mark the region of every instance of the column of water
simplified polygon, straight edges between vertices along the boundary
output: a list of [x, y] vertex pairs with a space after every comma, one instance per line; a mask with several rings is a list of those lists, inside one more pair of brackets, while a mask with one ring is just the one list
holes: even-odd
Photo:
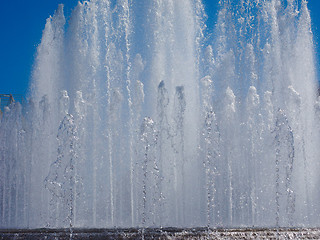
[[218, 180], [217, 176], [219, 168], [218, 165], [220, 160], [220, 134], [212, 104], [213, 86], [212, 79], [208, 76], [201, 79], [203, 92], [202, 91], [203, 119], [204, 119], [203, 132], [202, 134], [204, 138], [203, 149], [203, 155], [200, 156], [203, 158], [203, 163], [205, 175], [206, 200], [207, 204], [206, 208], [207, 226], [208, 228], [213, 227], [218, 221], [220, 216], [218, 209], [219, 205], [216, 199], [217, 192]]
[[246, 113], [247, 117], [246, 122], [246, 128], [248, 139], [246, 142], [247, 146], [247, 165], [248, 173], [246, 182], [248, 190], [248, 202], [249, 207], [247, 207], [248, 214], [243, 213], [245, 217], [244, 217], [243, 221], [247, 221], [247, 224], [254, 226], [257, 224], [257, 213], [258, 215], [257, 207], [259, 204], [258, 199], [259, 201], [258, 193], [260, 189], [260, 184], [258, 173], [262, 171], [261, 168], [261, 135], [262, 121], [260, 113], [260, 98], [255, 87], [251, 86], [247, 95], [246, 102]]
[[[36, 63], [33, 72], [33, 81], [31, 85], [36, 103], [40, 102], [38, 113], [32, 121], [38, 122], [34, 131], [38, 137], [34, 139], [33, 151], [40, 152], [32, 160], [31, 166], [32, 170], [31, 175], [31, 192], [36, 192], [30, 200], [31, 217], [30, 221], [31, 227], [39, 227], [43, 222], [47, 222], [49, 210], [49, 192], [44, 189], [44, 180], [50, 164], [56, 156], [56, 146], [55, 135], [59, 122], [57, 114], [58, 109], [57, 104], [58, 94], [58, 90], [63, 80], [62, 67], [61, 69], [64, 37], [64, 30], [65, 20], [63, 12], [63, 7], [61, 4], [58, 9], [52, 17], [48, 18], [41, 42], [37, 49], [37, 54]], [[41, 170], [41, 174], [37, 173]]]
[[75, 154], [77, 155], [77, 162], [75, 162], [75, 178], [74, 201], [74, 226], [78, 226], [78, 225], [82, 218], [81, 212], [81, 208], [84, 208], [82, 203], [85, 195], [83, 186], [81, 185], [83, 184], [81, 172], [81, 168], [84, 164], [84, 160], [83, 145], [82, 147], [83, 142], [82, 140], [84, 136], [84, 132], [83, 131], [84, 127], [85, 107], [85, 102], [82, 95], [82, 91], [76, 91], [76, 93], [73, 105], [74, 105], [74, 123], [78, 130], [78, 147]]
[[73, 11], [69, 23], [68, 31], [66, 35], [66, 48], [69, 50], [65, 56], [66, 60], [66, 69], [68, 70], [66, 74], [68, 81], [67, 85], [65, 86], [69, 91], [73, 108], [74, 119], [79, 131], [79, 144], [81, 147], [78, 152], [79, 160], [76, 166], [76, 170], [79, 175], [77, 193], [75, 197], [75, 209], [74, 211], [75, 225], [78, 226], [88, 225], [93, 222], [89, 216], [89, 206], [90, 202], [88, 184], [90, 177], [88, 174], [87, 134], [88, 114], [88, 107], [89, 103], [85, 80], [87, 77], [85, 60], [87, 53], [88, 44], [85, 38], [84, 9], [84, 4], [78, 3], [78, 4]]
[[[313, 143], [318, 142], [320, 138], [318, 132], [315, 132], [314, 129], [316, 124], [314, 108], [314, 101], [317, 95], [318, 83], [316, 75], [314, 42], [312, 28], [312, 24], [309, 9], [308, 11], [307, 1], [302, 0], [299, 12], [297, 25], [295, 26], [297, 33], [293, 53], [295, 57], [293, 62], [294, 66], [294, 75], [293, 88], [298, 92], [301, 97], [301, 109], [303, 109], [300, 120], [298, 124], [303, 132], [301, 136], [303, 140], [303, 148], [305, 156], [303, 164], [303, 170], [305, 177], [304, 179], [305, 183], [305, 192], [307, 197], [306, 201], [309, 209], [305, 210], [309, 212], [309, 221], [316, 221], [317, 218], [315, 212], [319, 213], [320, 211], [313, 199], [313, 193], [317, 192], [318, 197], [319, 195], [319, 188], [314, 184], [312, 179], [315, 179], [319, 171], [319, 166], [316, 155], [319, 155], [319, 151], [317, 147], [313, 147]], [[301, 79], [305, 79], [305, 81], [301, 81]]]
[[295, 194], [292, 188], [292, 175], [295, 153], [294, 143], [294, 139], [292, 129], [289, 124], [286, 116], [283, 110], [279, 109], [276, 119], [276, 127], [274, 131], [275, 137], [275, 150], [276, 160], [275, 164], [276, 176], [275, 182], [276, 186], [276, 227], [287, 226], [292, 226], [293, 222], [293, 216], [295, 209]]
[[[235, 140], [236, 132], [235, 133], [236, 125], [235, 127], [236, 121], [236, 107], [235, 96], [233, 92], [229, 87], [225, 92], [224, 107], [223, 112], [221, 117], [224, 124], [221, 122], [222, 134], [222, 138], [224, 143], [224, 147], [223, 151], [226, 165], [224, 167], [223, 173], [226, 177], [226, 187], [225, 193], [226, 199], [224, 199], [225, 203], [224, 222], [223, 224], [228, 226], [233, 224], [234, 210], [234, 201], [233, 197], [234, 193], [234, 188], [235, 180], [233, 176], [234, 167], [235, 163], [234, 163], [236, 155], [236, 144]], [[228, 141], [228, 144], [225, 142]]]
[[[105, 60], [106, 82], [107, 106], [107, 133], [108, 149], [109, 171], [109, 184], [107, 187], [107, 192], [109, 192], [107, 208], [107, 217], [108, 215], [110, 220], [107, 225], [113, 226], [115, 225], [114, 216], [114, 183], [113, 178], [114, 172], [113, 163], [114, 159], [113, 152], [113, 132], [112, 123], [113, 119], [112, 118], [114, 109], [112, 106], [112, 90], [111, 86], [112, 74], [111, 68], [112, 58], [112, 53], [111, 42], [110, 37], [112, 29], [110, 25], [111, 20], [109, 11], [110, 5], [109, 1], [106, 1], [105, 6], [105, 11], [106, 11], [103, 15], [104, 26], [105, 36], [104, 35], [106, 52], [105, 55]], [[119, 108], [114, 108], [117, 109]]]
[[157, 100], [157, 123], [159, 135], [158, 138], [158, 157], [160, 164], [160, 177], [162, 182], [160, 187], [161, 195], [160, 209], [162, 209], [160, 213], [160, 225], [170, 224], [173, 217], [172, 215], [175, 204], [174, 197], [173, 188], [173, 184], [170, 184], [172, 179], [174, 175], [174, 170], [172, 162], [173, 160], [172, 156], [168, 156], [167, 152], [171, 149], [172, 135], [171, 130], [169, 125], [168, 112], [169, 98], [168, 94], [168, 90], [166, 89], [164, 81], [161, 81], [158, 87]]
[[174, 101], [174, 123], [175, 121], [174, 129], [175, 127], [174, 140], [175, 144], [174, 145], [175, 156], [174, 160], [175, 160], [174, 166], [175, 170], [175, 185], [177, 197], [176, 198], [176, 207], [177, 221], [180, 225], [184, 225], [185, 221], [185, 210], [186, 212], [185, 205], [186, 201], [185, 196], [186, 198], [185, 191], [185, 171], [186, 173], [185, 165], [186, 157], [185, 159], [184, 136], [185, 116], [186, 104], [184, 88], [183, 86], [177, 86]]

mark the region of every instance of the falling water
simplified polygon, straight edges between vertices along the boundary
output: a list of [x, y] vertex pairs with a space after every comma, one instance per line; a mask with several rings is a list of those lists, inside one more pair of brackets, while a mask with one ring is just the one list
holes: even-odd
[[[0, 228], [60, 228], [79, 227], [92, 228], [135, 227], [280, 227], [319, 226], [320, 201], [319, 180], [319, 137], [320, 101], [316, 95], [316, 74], [310, 14], [305, 0], [257, 0], [251, 1], [221, 0], [214, 30], [206, 28], [204, 7], [200, 0], [143, 0], [139, 1], [121, 0], [92, 0], [78, 3], [67, 22], [61, 4], [54, 15], [47, 20], [33, 69], [29, 102], [22, 107], [18, 102], [5, 108], [1, 118], [0, 131]], [[212, 30], [213, 36], [206, 35]]]

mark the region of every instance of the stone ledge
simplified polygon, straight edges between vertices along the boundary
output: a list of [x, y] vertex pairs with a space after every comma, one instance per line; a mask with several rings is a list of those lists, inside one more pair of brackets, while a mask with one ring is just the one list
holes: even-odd
[[192, 240], [201, 239], [320, 239], [320, 229], [248, 229], [220, 229], [194, 228], [183, 229], [177, 228], [152, 228], [140, 229], [136, 228], [120, 229], [114, 228], [116, 229], [14, 229], [0, 230], [0, 239], [3, 240], [11, 239], [20, 240], [57, 239], [61, 240], [74, 239], [95, 239], [93, 240], [121, 239], [125, 240], [130, 239], [157, 239], [161, 240], [170, 239], [194, 239]]

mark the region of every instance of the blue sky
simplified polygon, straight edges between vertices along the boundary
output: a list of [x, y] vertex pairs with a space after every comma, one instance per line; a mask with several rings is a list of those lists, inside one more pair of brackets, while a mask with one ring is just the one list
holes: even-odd
[[[59, 3], [65, 4], [65, 12], [67, 16], [70, 15], [71, 9], [77, 4], [78, 0], [6, 0], [1, 2], [0, 13], [0, 27], [1, 31], [0, 44], [1, 51], [0, 64], [1, 80], [0, 93], [6, 93], [21, 94], [25, 95], [28, 89], [29, 81], [37, 45], [40, 43], [42, 32], [47, 18], [53, 14]], [[320, 0], [309, 0], [309, 8], [311, 12], [313, 24], [313, 31], [315, 34], [315, 42], [317, 45], [317, 58], [320, 63]], [[204, 0], [206, 11], [209, 17], [208, 22], [209, 27], [212, 28], [214, 24], [216, 16], [217, 0]]]

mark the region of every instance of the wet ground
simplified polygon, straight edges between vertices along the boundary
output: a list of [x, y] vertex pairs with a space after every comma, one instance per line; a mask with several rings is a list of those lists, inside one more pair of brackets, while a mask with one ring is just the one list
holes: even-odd
[[88, 239], [96, 240], [121, 239], [125, 240], [128, 239], [157, 239], [161, 240], [168, 239], [190, 239], [194, 240], [199, 239], [320, 239], [320, 229], [219, 229], [209, 230], [205, 228], [184, 229], [170, 228], [151, 228], [143, 229], [131, 228], [129, 229], [45, 229], [23, 230], [12, 229], [8, 230], [0, 230], [0, 239], [3, 240], [9, 239], [20, 240], [41, 240], [46, 239], [51, 240]]

